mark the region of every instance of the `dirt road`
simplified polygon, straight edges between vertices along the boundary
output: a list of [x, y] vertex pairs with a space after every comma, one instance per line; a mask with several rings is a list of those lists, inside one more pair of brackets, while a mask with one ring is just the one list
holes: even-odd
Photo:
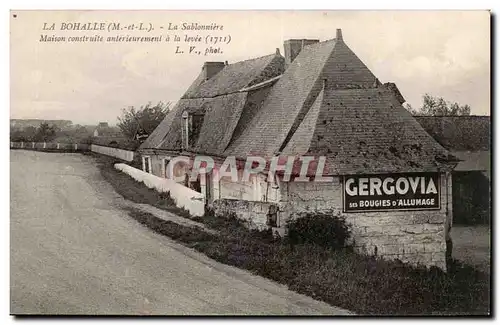
[[122, 209], [124, 202], [101, 177], [91, 158], [78, 154], [66, 154], [13, 150], [11, 154], [11, 214], [10, 221], [11, 249], [11, 314], [96, 314], [171, 315], [250, 314], [254, 315], [341, 314], [345, 311], [288, 290], [282, 286], [242, 270], [221, 264], [142, 227], [127, 216], [127, 212]]

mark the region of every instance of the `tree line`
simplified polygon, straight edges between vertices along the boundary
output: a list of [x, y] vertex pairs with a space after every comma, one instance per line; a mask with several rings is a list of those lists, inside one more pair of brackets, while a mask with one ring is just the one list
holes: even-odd
[[38, 127], [30, 126], [23, 129], [17, 129], [11, 130], [10, 137], [11, 141], [18, 142], [48, 142], [52, 141], [60, 130], [54, 125], [49, 125], [48, 123], [42, 122]]
[[471, 107], [468, 105], [460, 105], [459, 103], [447, 101], [441, 97], [435, 97], [428, 94], [424, 94], [423, 99], [422, 106], [418, 108], [413, 108], [410, 104], [406, 103], [404, 106], [412, 115], [425, 116], [465, 116], [470, 115], [471, 111]]
[[[163, 120], [171, 108], [171, 102], [159, 102], [154, 105], [151, 102], [138, 108], [132, 106], [122, 109], [121, 115], [117, 117], [118, 122], [117, 125], [126, 141], [135, 143], [138, 145], [146, 139]], [[62, 137], [69, 141], [91, 143], [93, 130], [89, 130], [85, 127], [79, 126], [70, 131], [62, 131], [56, 126], [43, 122], [37, 127], [30, 126], [23, 129], [16, 129], [11, 127], [11, 131], [10, 135], [11, 141], [38, 142], [49, 142]], [[468, 105], [460, 105], [459, 103], [447, 101], [443, 98], [425, 94], [422, 99], [422, 103], [420, 107], [416, 108], [407, 103], [403, 105], [412, 115], [429, 116], [457, 116], [470, 115], [472, 108]]]

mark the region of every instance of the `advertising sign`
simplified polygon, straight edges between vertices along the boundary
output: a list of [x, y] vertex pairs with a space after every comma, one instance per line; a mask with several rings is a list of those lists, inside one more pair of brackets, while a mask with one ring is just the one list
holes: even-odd
[[440, 179], [438, 173], [407, 173], [403, 174], [365, 175], [352, 175], [343, 177], [343, 212], [349, 212], [383, 211], [402, 210], [436, 210], [440, 209]]

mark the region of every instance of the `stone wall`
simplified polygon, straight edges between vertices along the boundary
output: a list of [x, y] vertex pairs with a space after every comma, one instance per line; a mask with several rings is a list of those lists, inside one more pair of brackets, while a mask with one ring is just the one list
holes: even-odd
[[213, 187], [214, 199], [229, 199], [268, 202], [279, 202], [279, 189], [266, 181], [266, 175], [262, 174], [254, 174], [250, 175], [249, 182], [242, 181], [243, 171], [238, 169], [238, 182], [232, 182], [230, 177], [224, 177], [219, 180], [216, 176], [217, 170], [214, 168], [214, 176], [212, 177], [213, 183]]
[[271, 207], [277, 205], [274, 203], [266, 202], [250, 201], [227, 199], [220, 199], [213, 202], [211, 205], [216, 216], [226, 216], [234, 213], [237, 218], [243, 220], [248, 228], [253, 229], [264, 230], [268, 228], [267, 223], [267, 216]]
[[[147, 154], [142, 154], [142, 158], [145, 157], [149, 157], [151, 160], [151, 173], [156, 176], [164, 178], [168, 178], [168, 162], [174, 158], [174, 155], [160, 154], [149, 155]], [[174, 167], [173, 174], [175, 177], [179, 177], [178, 183], [184, 183], [185, 179], [184, 175], [189, 171], [189, 166], [185, 162], [181, 161], [177, 161]], [[188, 159], [188, 156], [183, 158]]]
[[241, 200], [254, 201], [258, 201], [258, 194], [259, 190], [256, 186], [255, 181], [253, 176], [246, 183], [242, 179], [243, 170], [238, 170], [238, 182], [233, 182], [230, 177], [223, 177], [217, 183], [217, 178], [214, 179], [216, 198], [236, 199]]
[[451, 214], [451, 210], [447, 215], [447, 210], [451, 209], [451, 183], [446, 175], [442, 173], [441, 178], [440, 200], [441, 210], [413, 211], [367, 212], [357, 213], [342, 213], [342, 189], [341, 178], [335, 177], [333, 181], [328, 183], [298, 182], [282, 183], [280, 187], [282, 195], [280, 222], [283, 226], [287, 219], [299, 217], [301, 212], [312, 211], [322, 211], [345, 217], [347, 223], [351, 225], [353, 239], [356, 248], [359, 252], [370, 255], [375, 255], [388, 259], [396, 259], [413, 264], [422, 264], [428, 266], [435, 266], [446, 269], [446, 241], [450, 219], [446, 216]]
[[[446, 245], [452, 220], [452, 193], [451, 174], [441, 174], [440, 202], [441, 206], [440, 210], [371, 212], [343, 213], [342, 202], [343, 191], [340, 177], [334, 177], [332, 182], [279, 182], [272, 184], [267, 182], [265, 175], [253, 175], [249, 182], [241, 182], [241, 170], [238, 175], [239, 181], [235, 183], [223, 180], [219, 182], [213, 175], [209, 180], [212, 184], [210, 200], [205, 201], [219, 214], [235, 213], [238, 218], [247, 221], [249, 228], [266, 229], [267, 217], [270, 206], [278, 207], [278, 230], [274, 228], [283, 236], [287, 220], [298, 217], [304, 212], [320, 211], [343, 216], [351, 227], [352, 235], [355, 247], [359, 252], [388, 259], [398, 259], [404, 262], [446, 268]], [[153, 156], [152, 164], [153, 174], [162, 175], [161, 156]], [[205, 200], [207, 190], [206, 177], [201, 177], [201, 193], [197, 193]], [[218, 173], [216, 167], [213, 173]]]

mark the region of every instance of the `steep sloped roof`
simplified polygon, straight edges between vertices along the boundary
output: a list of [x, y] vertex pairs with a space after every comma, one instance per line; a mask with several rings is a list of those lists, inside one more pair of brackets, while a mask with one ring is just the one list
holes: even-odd
[[[401, 105], [402, 96], [392, 84], [383, 85], [343, 41], [339, 31], [337, 39], [305, 46], [297, 57], [279, 78], [284, 63], [280, 55], [269, 56], [225, 66], [219, 73], [207, 81], [198, 78], [170, 115], [165, 119], [163, 129], [152, 134], [153, 139], [149, 145], [155, 148], [177, 150], [181, 149], [181, 115], [184, 110], [203, 112], [204, 120], [198, 143], [192, 148], [195, 152], [222, 155], [235, 155], [242, 158], [251, 155], [270, 157], [277, 154], [327, 156], [326, 174], [374, 173], [435, 171], [442, 167], [448, 170], [447, 162], [455, 160], [447, 150], [437, 143]], [[247, 88], [253, 85], [258, 86], [258, 90]], [[270, 81], [260, 86], [265, 79]]]
[[[230, 140], [248, 101], [248, 107], [252, 103], [247, 100], [249, 92], [241, 90], [278, 76], [284, 72], [284, 58], [278, 53], [250, 60], [242, 61], [227, 65], [218, 73], [210, 79], [205, 80], [202, 73], [198, 76], [172, 110], [142, 145], [139, 149], [151, 149], [182, 150], [181, 116], [183, 112], [198, 113], [204, 115], [202, 127], [197, 141], [192, 150], [207, 153], [222, 154]], [[273, 83], [263, 88], [271, 87]]]
[[311, 143], [313, 139], [315, 129], [320, 111], [323, 101], [324, 91], [322, 90], [316, 99], [313, 105], [308, 112], [300, 125], [294, 133], [290, 140], [286, 146], [282, 153], [285, 155], [305, 155], [310, 151]]
[[263, 107], [251, 122], [246, 132], [232, 143], [226, 151], [226, 155], [232, 154], [243, 157], [250, 154], [257, 154], [270, 156], [280, 151], [297, 128], [315, 100], [322, 88], [323, 79], [327, 79], [329, 84], [339, 87], [366, 87], [374, 84], [378, 81], [371, 72], [342, 40], [335, 39], [305, 46], [296, 59], [292, 62], [278, 82], [274, 86]]
[[203, 82], [203, 78], [199, 76], [188, 90], [182, 98], [207, 98], [214, 97], [235, 92], [281, 74], [284, 72], [284, 58], [278, 54], [274, 54], [226, 65], [223, 69], [210, 79]]
[[[403, 171], [407, 172], [434, 171], [440, 163], [440, 158], [444, 159], [448, 158], [448, 152], [437, 143], [399, 103], [393, 91], [382, 86], [371, 88], [349, 89], [337, 89], [333, 87], [326, 87], [322, 92], [304, 120], [285, 148], [282, 154], [302, 154], [327, 157], [327, 164], [325, 173], [334, 174], [359, 173], [378, 173]], [[312, 136], [300, 131], [305, 122]], [[297, 143], [301, 143], [301, 147], [293, 146]], [[304, 139], [310, 140], [308, 144]]]
[[394, 91], [393, 85], [382, 85], [373, 74], [340, 38], [333, 40], [306, 46], [289, 67], [271, 91], [262, 108], [251, 122], [245, 133], [231, 143], [225, 153], [243, 157], [250, 155], [262, 155], [269, 157], [276, 155], [307, 155], [327, 157], [326, 172], [330, 174], [425, 171], [434, 171], [446, 161], [455, 159], [435, 141], [401, 105], [401, 95]]
[[204, 153], [220, 154], [224, 151], [232, 136], [234, 130], [238, 122], [246, 102], [247, 96], [246, 92], [235, 93], [208, 99], [204, 102], [205, 112], [204, 119], [196, 145], [192, 151]]
[[[161, 122], [149, 136], [141, 145], [139, 149], [153, 148], [157, 148], [161, 144], [168, 134], [172, 127], [172, 125], [176, 119], [180, 118], [182, 114], [182, 110], [183, 104], [180, 100], [166, 115], [162, 122]], [[179, 129], [180, 127], [180, 120], [179, 122]]]
[[416, 116], [415, 118], [430, 135], [446, 148], [453, 151], [471, 151], [490, 150], [491, 126], [491, 120], [490, 116]]
[[234, 130], [232, 139], [230, 141], [227, 145], [244, 133], [249, 125], [249, 123], [254, 117], [260, 109], [276, 81], [276, 78], [269, 80], [272, 81], [264, 87], [248, 92], [247, 100], [244, 109], [241, 114], [240, 118], [237, 125]]

